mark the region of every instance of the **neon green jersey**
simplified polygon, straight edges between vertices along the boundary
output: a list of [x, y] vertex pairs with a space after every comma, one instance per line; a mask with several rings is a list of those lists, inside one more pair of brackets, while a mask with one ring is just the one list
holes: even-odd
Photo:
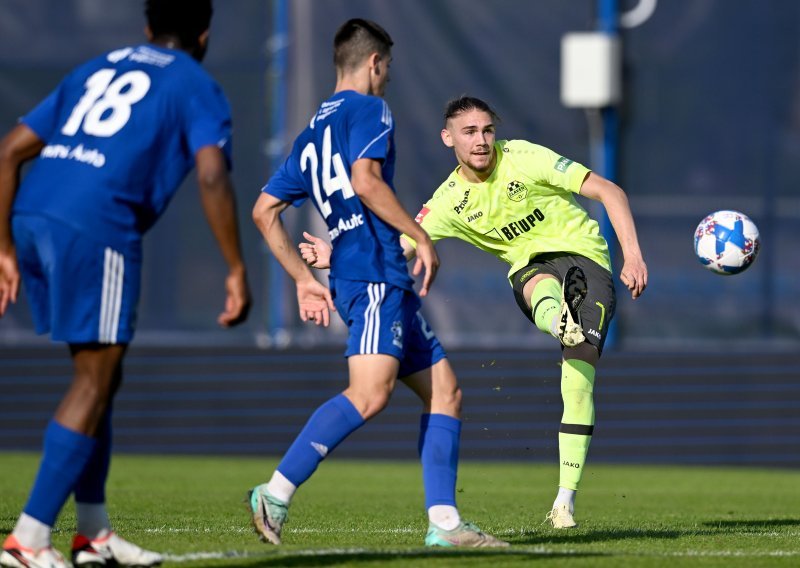
[[600, 233], [599, 226], [574, 199], [589, 171], [586, 167], [559, 155], [547, 148], [522, 140], [496, 141], [497, 164], [490, 177], [482, 183], [471, 183], [459, 176], [459, 165], [425, 204], [416, 219], [428, 233], [433, 241], [453, 236], [466, 241], [510, 264], [509, 277], [529, 263], [530, 259], [541, 253], [560, 252], [588, 257], [607, 269], [611, 269], [607, 243]]

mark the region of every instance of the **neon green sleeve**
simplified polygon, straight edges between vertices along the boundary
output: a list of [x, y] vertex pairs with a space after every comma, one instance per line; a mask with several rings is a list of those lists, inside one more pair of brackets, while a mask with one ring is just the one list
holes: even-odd
[[590, 170], [581, 164], [558, 154], [548, 148], [525, 141], [512, 141], [515, 146], [519, 145], [522, 151], [516, 154], [520, 166], [535, 180], [552, 186], [559, 187], [578, 194], [582, 184]]
[[[416, 222], [422, 226], [428, 234], [433, 242], [449, 237], [457, 236], [453, 229], [453, 219], [448, 214], [450, 210], [444, 197], [435, 194], [428, 202], [426, 202], [415, 218]], [[412, 238], [405, 234], [400, 236], [408, 241], [416, 249], [416, 243]]]

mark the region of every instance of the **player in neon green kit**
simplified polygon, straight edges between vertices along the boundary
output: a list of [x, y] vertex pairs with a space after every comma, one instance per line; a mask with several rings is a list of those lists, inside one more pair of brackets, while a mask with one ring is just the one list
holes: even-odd
[[[495, 140], [496, 113], [483, 100], [465, 96], [447, 103], [442, 141], [454, 150], [459, 165], [425, 204], [416, 219], [435, 241], [454, 236], [490, 253], [511, 265], [508, 275], [518, 304], [526, 316], [541, 330], [559, 339], [563, 350], [561, 389], [564, 408], [559, 434], [560, 470], [559, 491], [547, 518], [556, 529], [577, 527], [573, 517], [575, 496], [583, 473], [594, 424], [593, 391], [596, 367], [615, 308], [615, 296], [607, 243], [600, 233], [599, 226], [574, 199], [577, 193], [604, 204], [622, 249], [624, 260], [620, 278], [635, 299], [645, 290], [648, 271], [643, 260], [626, 195], [620, 187], [580, 165], [544, 147], [521, 140]], [[300, 246], [304, 259], [313, 266], [324, 268], [329, 254], [325, 243], [306, 233], [309, 242]], [[405, 235], [400, 239], [408, 258], [414, 256], [413, 241]]]

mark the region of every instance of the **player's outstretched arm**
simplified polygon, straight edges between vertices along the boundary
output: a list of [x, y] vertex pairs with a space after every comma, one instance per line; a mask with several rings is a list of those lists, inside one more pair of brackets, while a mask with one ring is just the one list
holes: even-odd
[[412, 273], [416, 276], [424, 269], [424, 274], [422, 286], [420, 290], [420, 296], [426, 296], [435, 278], [440, 263], [432, 241], [427, 233], [414, 220], [403, 207], [392, 190], [383, 179], [381, 169], [381, 163], [377, 160], [362, 158], [353, 163], [351, 170], [351, 178], [353, 189], [363, 203], [379, 217], [399, 231], [408, 235], [416, 241], [417, 245], [416, 253], [417, 257]]
[[[321, 238], [304, 231], [303, 236], [309, 242], [302, 242], [297, 245], [301, 256], [306, 263], [310, 266], [317, 269], [326, 269], [330, 268], [330, 259], [332, 251], [331, 245]], [[410, 260], [415, 257], [416, 251], [411, 243], [401, 235], [400, 242], [406, 260]]]
[[19, 286], [20, 278], [10, 223], [11, 210], [20, 179], [20, 168], [23, 163], [39, 154], [45, 143], [27, 125], [21, 124], [10, 131], [0, 142], [0, 317], [3, 316], [9, 304], [16, 302]]
[[290, 238], [284, 227], [280, 215], [290, 203], [263, 192], [255, 204], [253, 211], [253, 219], [263, 236], [274, 256], [296, 283], [299, 312], [302, 321], [312, 320], [318, 325], [328, 326], [330, 319], [329, 312], [335, 309], [329, 289], [315, 279], [306, 263], [295, 250]]
[[215, 146], [205, 146], [196, 153], [197, 175], [201, 199], [206, 217], [229, 269], [229, 273], [225, 280], [226, 298], [224, 310], [219, 316], [217, 322], [223, 327], [232, 327], [246, 320], [251, 304], [251, 298], [241, 248], [237, 217], [235, 196], [228, 172], [224, 156], [221, 150]]
[[648, 271], [641, 252], [633, 218], [626, 194], [619, 186], [595, 173], [590, 171], [581, 188], [580, 194], [601, 202], [604, 206], [620, 243], [622, 249], [624, 262], [620, 276], [621, 280], [631, 292], [634, 299], [641, 295], [647, 286]]

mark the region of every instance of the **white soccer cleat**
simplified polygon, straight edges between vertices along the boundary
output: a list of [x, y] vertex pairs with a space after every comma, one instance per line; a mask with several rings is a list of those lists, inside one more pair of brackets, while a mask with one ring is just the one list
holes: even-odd
[[70, 564], [66, 560], [61, 553], [51, 547], [47, 547], [36, 550], [21, 546], [13, 534], [7, 537], [3, 545], [2, 553], [0, 553], [0, 566], [8, 568], [69, 568]]
[[545, 522], [549, 522], [555, 529], [563, 529], [574, 528], [578, 526], [573, 517], [573, 513], [569, 509], [569, 505], [565, 504], [561, 504], [559, 505], [554, 505], [553, 509], [546, 514]]
[[75, 567], [98, 568], [106, 566], [135, 567], [146, 568], [160, 565], [164, 559], [161, 554], [146, 550], [122, 538], [112, 531], [104, 531], [99, 537], [92, 539], [79, 534], [75, 536], [72, 546], [72, 562]]
[[562, 306], [557, 328], [557, 337], [564, 347], [574, 347], [585, 341], [580, 314], [580, 308], [588, 293], [588, 284], [583, 270], [579, 267], [573, 266], [567, 271], [562, 284]]

